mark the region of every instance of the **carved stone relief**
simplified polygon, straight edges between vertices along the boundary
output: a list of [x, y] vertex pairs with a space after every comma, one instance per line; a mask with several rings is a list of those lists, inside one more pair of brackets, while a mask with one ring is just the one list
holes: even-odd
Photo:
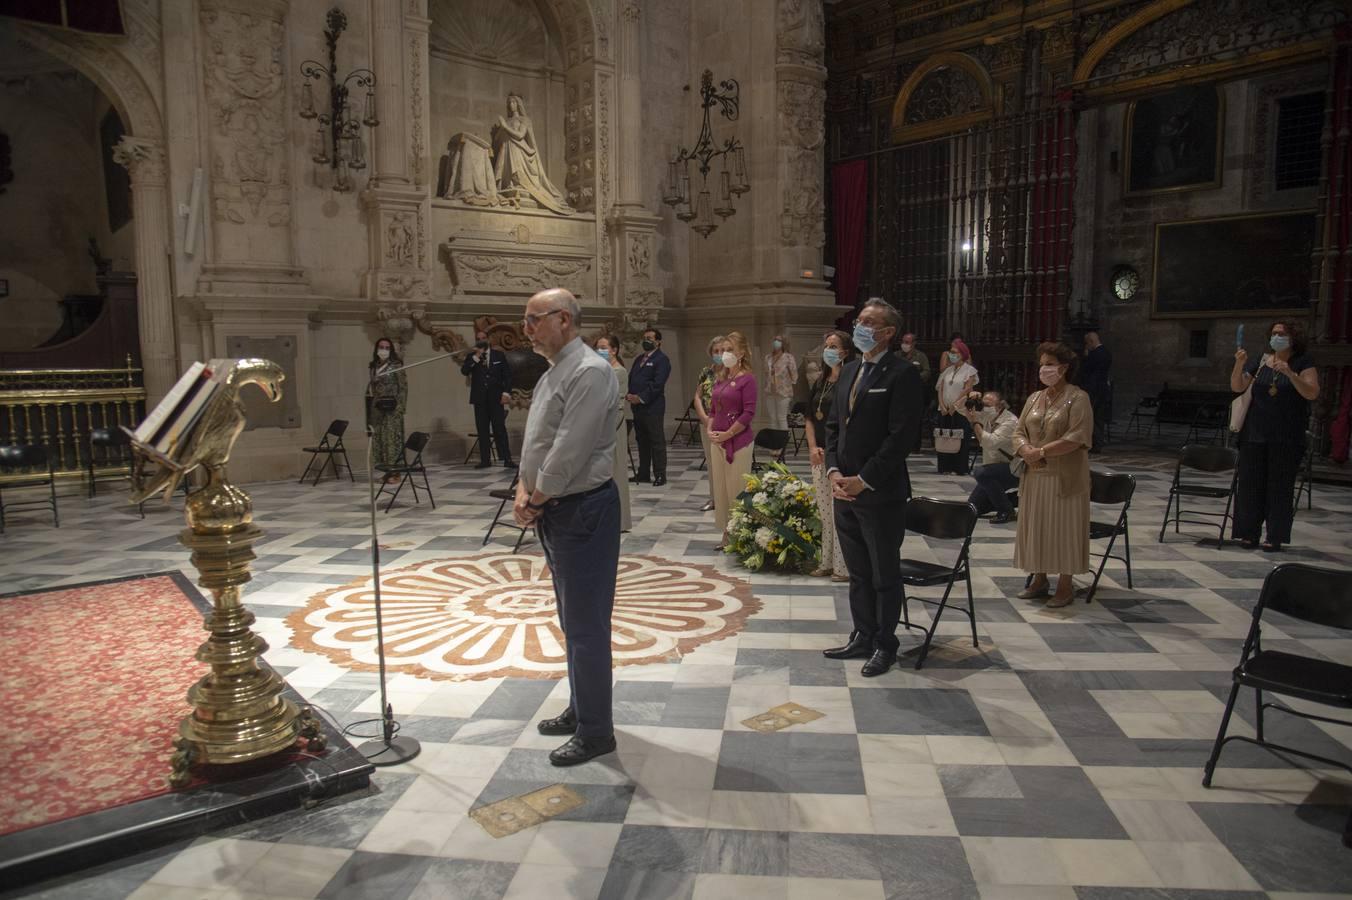
[[548, 55], [548, 40], [540, 14], [530, 0], [433, 0], [431, 7], [432, 28], [429, 34], [433, 45], [454, 55], [466, 56], [495, 61], [544, 61]]
[[204, 59], [210, 128], [212, 211], [216, 221], [241, 226], [261, 223], [276, 227], [288, 225], [290, 218], [290, 177], [286, 149], [286, 129], [283, 56], [286, 31], [281, 17], [205, 8], [200, 15], [207, 43]]
[[416, 217], [412, 212], [401, 211], [386, 214], [383, 267], [400, 268], [413, 268], [416, 251]]
[[824, 226], [823, 165], [825, 87], [816, 83], [781, 80], [778, 84], [778, 120], [780, 145], [783, 150], [784, 167], [781, 182], [781, 243], [787, 246], [822, 247], [825, 242]]
[[822, 0], [778, 0], [777, 11], [777, 61], [781, 63], [793, 63], [820, 67], [824, 50], [824, 17]]
[[422, 317], [424, 311], [419, 307], [410, 307], [408, 303], [402, 302], [395, 305], [383, 305], [377, 309], [377, 319], [382, 324], [383, 335], [401, 346], [406, 345], [413, 338], [416, 320]]
[[165, 156], [163, 146], [155, 141], [127, 136], [113, 147], [113, 158], [116, 163], [127, 169], [134, 185], [162, 185], [166, 184]]
[[628, 252], [628, 277], [632, 279], [651, 279], [652, 236], [647, 234], [630, 234]]
[[598, 243], [600, 276], [600, 290], [603, 297], [607, 296], [612, 282], [612, 260], [610, 244], [605, 235], [605, 223], [612, 203], [610, 165], [610, 100], [611, 80], [610, 76], [598, 73], [596, 85], [597, 113], [596, 131], [599, 186]]
[[577, 294], [587, 294], [585, 275], [591, 268], [590, 261], [577, 259], [556, 259], [522, 256], [476, 253], [456, 253], [455, 258], [458, 286], [465, 290], [505, 289], [513, 293], [525, 290], [533, 292], [550, 287], [565, 287]]
[[378, 288], [380, 297], [389, 297], [399, 299], [428, 299], [430, 295], [430, 289], [426, 276], [406, 274], [402, 275], [382, 274], [379, 279]]
[[426, 183], [425, 162], [428, 154], [424, 142], [423, 87], [422, 60], [426, 54], [423, 39], [419, 34], [412, 34], [409, 39], [408, 55], [409, 65], [409, 115], [412, 126], [411, 130], [410, 167], [415, 185], [420, 186]]

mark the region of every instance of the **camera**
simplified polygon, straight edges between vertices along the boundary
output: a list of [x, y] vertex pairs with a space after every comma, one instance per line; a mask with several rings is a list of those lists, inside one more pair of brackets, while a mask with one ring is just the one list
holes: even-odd
[[975, 412], [981, 412], [985, 409], [982, 400], [979, 398], [968, 397], [965, 401], [964, 405], [967, 410]]
[[489, 344], [486, 340], [482, 340], [475, 343], [475, 348], [479, 350], [486, 350], [489, 348]]

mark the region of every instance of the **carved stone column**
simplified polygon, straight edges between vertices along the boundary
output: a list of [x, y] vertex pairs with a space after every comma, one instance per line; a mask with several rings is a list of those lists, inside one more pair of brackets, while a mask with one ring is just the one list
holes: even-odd
[[[174, 335], [174, 310], [168, 257], [165, 246], [136, 241], [136, 255], [139, 337], [148, 408], [160, 400], [178, 377]], [[140, 234], [170, 234], [165, 153], [160, 143], [128, 136], [113, 148], [114, 160], [129, 171], [132, 186], [134, 215]]]
[[777, 183], [780, 194], [780, 245], [784, 250], [784, 275], [790, 277], [804, 269], [819, 270], [824, 239], [824, 113], [826, 70], [824, 64], [824, 27], [821, 0], [779, 0], [777, 11], [776, 94], [779, 167]]
[[374, 173], [369, 187], [361, 196], [367, 215], [369, 265], [365, 277], [364, 294], [384, 310], [392, 305], [421, 304], [429, 299], [432, 261], [427, 223], [430, 215], [429, 158], [430, 107], [427, 67], [429, 20], [426, 15], [426, 0], [370, 0], [370, 11], [379, 126], [374, 129]]
[[642, 158], [643, 114], [640, 57], [642, 44], [641, 13], [639, 0], [622, 0], [616, 46], [618, 73], [618, 94], [616, 130], [620, 138], [618, 146], [618, 196], [607, 221], [615, 270], [615, 301], [624, 308], [625, 337], [634, 340], [648, 324], [655, 323], [663, 305], [663, 287], [653, 277], [656, 270], [656, 229], [661, 219], [645, 208], [642, 187]]

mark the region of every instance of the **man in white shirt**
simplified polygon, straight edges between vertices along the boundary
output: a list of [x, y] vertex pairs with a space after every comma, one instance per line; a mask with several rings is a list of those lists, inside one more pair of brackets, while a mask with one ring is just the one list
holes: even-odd
[[1007, 409], [1002, 392], [991, 390], [981, 396], [981, 411], [963, 408], [962, 413], [972, 423], [975, 435], [982, 448], [982, 464], [972, 472], [978, 484], [968, 499], [981, 516], [995, 510], [994, 524], [1006, 524], [1015, 517], [1015, 511], [1006, 494], [1009, 489], [1018, 486], [1020, 480], [1010, 472], [1009, 463], [1013, 458], [1012, 439], [1019, 419]]
[[569, 706], [562, 714], [538, 723], [537, 730], [544, 735], [572, 735], [568, 741], [549, 755], [555, 766], [574, 766], [616, 749], [613, 727], [611, 625], [620, 543], [620, 500], [612, 477], [614, 444], [620, 418], [618, 385], [610, 366], [586, 345], [577, 334], [582, 312], [579, 302], [569, 291], [557, 288], [539, 292], [528, 301], [523, 326], [536, 352], [545, 357], [551, 366], [534, 388], [524, 437], [513, 516], [521, 527], [535, 527], [553, 578], [556, 606], [564, 639], [570, 690]]

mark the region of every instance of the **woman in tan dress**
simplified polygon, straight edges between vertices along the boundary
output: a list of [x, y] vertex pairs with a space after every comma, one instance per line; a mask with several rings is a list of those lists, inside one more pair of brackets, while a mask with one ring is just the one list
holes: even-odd
[[1013, 565], [1033, 575], [1028, 587], [1017, 596], [1023, 600], [1049, 597], [1049, 573], [1059, 574], [1055, 595], [1048, 600], [1047, 607], [1065, 607], [1073, 601], [1073, 575], [1089, 572], [1090, 474], [1087, 449], [1092, 445], [1093, 417], [1089, 394], [1067, 382], [1075, 354], [1063, 343], [1047, 342], [1038, 346], [1039, 377], [1045, 388], [1028, 397], [1013, 438], [1013, 449], [1025, 463], [1019, 489], [1019, 513]]

